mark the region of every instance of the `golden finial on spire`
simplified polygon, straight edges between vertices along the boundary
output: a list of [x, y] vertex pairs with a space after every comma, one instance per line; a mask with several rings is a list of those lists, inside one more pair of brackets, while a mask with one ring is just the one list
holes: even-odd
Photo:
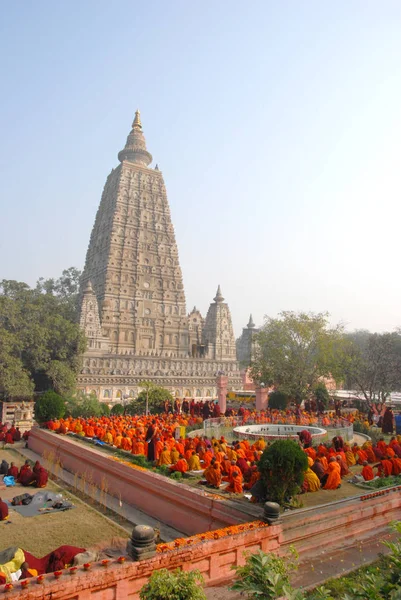
[[142, 129], [141, 119], [140, 118], [140, 112], [138, 108], [135, 113], [135, 117], [132, 126], [133, 129], [136, 128]]

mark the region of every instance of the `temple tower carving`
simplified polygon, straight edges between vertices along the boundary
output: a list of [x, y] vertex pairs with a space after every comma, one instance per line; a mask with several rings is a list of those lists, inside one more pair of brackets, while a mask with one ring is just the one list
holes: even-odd
[[[101, 398], [104, 385], [122, 388], [129, 387], [145, 377], [150, 379], [160, 377], [159, 384], [176, 389], [178, 381], [170, 373], [179, 373], [185, 390], [184, 377], [197, 387], [212, 387], [211, 372], [220, 370], [220, 365], [208, 365], [208, 359], [230, 362], [233, 386], [238, 386], [240, 382], [230, 312], [219, 291], [204, 320], [197, 308], [187, 315], [183, 281], [174, 231], [162, 173], [158, 167], [151, 169], [152, 156], [147, 149], [139, 111], [137, 111], [124, 148], [117, 154], [120, 164], [109, 174], [104, 188], [91, 235], [81, 282], [81, 326], [88, 339], [88, 349], [84, 358], [84, 367], [79, 380], [80, 387], [98, 391]], [[129, 357], [123, 368], [116, 366], [121, 355]], [[170, 363], [172, 359], [181, 361], [178, 368]], [[203, 362], [203, 366], [194, 367], [194, 360]], [[123, 383], [115, 375], [129, 377]], [[107, 376], [114, 377], [113, 381], [104, 381]]]

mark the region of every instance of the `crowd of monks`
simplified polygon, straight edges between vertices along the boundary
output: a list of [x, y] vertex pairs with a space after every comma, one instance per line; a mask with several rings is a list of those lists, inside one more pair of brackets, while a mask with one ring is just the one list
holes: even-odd
[[316, 448], [308, 446], [304, 449], [308, 456], [309, 467], [305, 475], [304, 486], [304, 491], [316, 491], [321, 488], [326, 489], [336, 489], [340, 487], [342, 478], [350, 474], [350, 467], [357, 465], [362, 466], [362, 471], [354, 476], [353, 481], [369, 481], [377, 477], [384, 477], [401, 474], [401, 436], [392, 436], [388, 444], [382, 438], [376, 443], [367, 441], [361, 446], [356, 443], [352, 445], [346, 444], [340, 436], [334, 438], [331, 447], [321, 444]]
[[46, 486], [48, 479], [48, 471], [41, 465], [39, 461], [36, 461], [32, 469], [31, 464], [29, 460], [26, 460], [24, 464], [19, 468], [11, 461], [10, 466], [4, 458], [0, 464], [0, 476], [12, 476], [15, 482], [25, 486], [32, 486], [38, 488], [43, 488]]
[[[29, 459], [19, 468], [12, 461], [9, 465], [4, 458], [0, 464], [0, 476], [12, 476], [17, 484], [18, 483], [24, 486], [30, 486], [38, 488], [42, 488], [46, 487], [48, 480], [48, 473], [40, 463], [39, 461], [36, 461], [32, 469]], [[8, 506], [0, 497], [0, 521], [5, 521], [8, 517]]]
[[[106, 416], [86, 419], [82, 418], [68, 418], [46, 423], [48, 428], [62, 434], [72, 432], [78, 435], [96, 439], [136, 455], [143, 455], [151, 463], [158, 466], [164, 465], [172, 472], [186, 473], [190, 471], [202, 474], [206, 485], [218, 489], [226, 483], [225, 491], [241, 494], [251, 490], [260, 477], [258, 461], [266, 445], [265, 440], [261, 438], [255, 441], [241, 440], [229, 443], [224, 439], [207, 438], [201, 435], [189, 438], [182, 435], [182, 428], [202, 423], [202, 419], [192, 415], [190, 411], [177, 410], [173, 413], [144, 416]], [[357, 464], [363, 467], [360, 475], [366, 480], [379, 476], [401, 473], [401, 440], [394, 437], [388, 445], [382, 440], [376, 444], [367, 442], [361, 447], [356, 444], [348, 446], [339, 435], [330, 443], [313, 447], [309, 432], [305, 430], [301, 433], [299, 442], [308, 456], [308, 465], [303, 486], [303, 492], [313, 492], [322, 488], [328, 490], [336, 489], [341, 486], [342, 478], [350, 474], [349, 467]], [[271, 423], [278, 422], [313, 425], [318, 423], [317, 415], [302, 411], [286, 411], [270, 410], [259, 412], [242, 409], [232, 416], [232, 421], [251, 422]], [[320, 416], [319, 421], [322, 426], [338, 426], [342, 421], [334, 412]], [[348, 421], [352, 422], [359, 414], [347, 415]]]
[[0, 422], [0, 442], [3, 446], [7, 444], [12, 445], [16, 442], [18, 442], [22, 439], [26, 439], [29, 434], [28, 432], [21, 434], [19, 427], [15, 427], [14, 424], [8, 424], [4, 423], [4, 424]]

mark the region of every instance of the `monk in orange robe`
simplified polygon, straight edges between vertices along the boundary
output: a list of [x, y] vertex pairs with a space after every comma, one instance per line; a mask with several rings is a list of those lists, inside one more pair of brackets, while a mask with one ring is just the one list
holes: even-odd
[[208, 467], [208, 469], [207, 476], [205, 476], [206, 480], [207, 480], [208, 484], [217, 489], [220, 487], [221, 481], [222, 480], [220, 468], [220, 464], [216, 461]]
[[157, 466], [164, 465], [171, 465], [172, 461], [171, 460], [171, 454], [166, 445], [165, 445], [158, 459]]
[[177, 471], [183, 473], [184, 473], [188, 471], [188, 464], [183, 455], [181, 455], [183, 454], [179, 455], [179, 459], [176, 464], [170, 466], [170, 471], [172, 472]]
[[401, 459], [397, 457], [394, 457], [390, 459], [392, 463], [393, 467], [393, 469], [392, 474], [396, 476], [397, 475], [401, 474]]
[[381, 460], [379, 464], [377, 465], [378, 467], [378, 475], [381, 477], [388, 477], [392, 475], [393, 470], [393, 466], [391, 461], [385, 458], [386, 459]]
[[333, 456], [329, 461], [328, 466], [328, 477], [323, 489], [338, 489], [341, 485], [341, 478], [340, 471], [341, 469], [339, 464]]
[[188, 466], [190, 471], [200, 471], [202, 467], [201, 468], [199, 457], [193, 449], [192, 454], [187, 462], [188, 462]]
[[243, 493], [242, 482], [239, 477], [237, 472], [234, 472], [232, 478], [232, 483], [227, 487], [225, 491], [237, 494], [241, 494]]
[[365, 481], [370, 481], [374, 479], [374, 473], [372, 468], [365, 460], [364, 465], [361, 474], [363, 477]]

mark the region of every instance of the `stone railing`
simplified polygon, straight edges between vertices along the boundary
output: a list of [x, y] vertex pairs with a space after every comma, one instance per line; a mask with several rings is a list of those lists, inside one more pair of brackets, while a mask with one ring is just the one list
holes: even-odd
[[[166, 568], [170, 570], [179, 569], [186, 571], [199, 570], [207, 585], [217, 585], [229, 582], [233, 577], [232, 566], [244, 565], [246, 552], [253, 553], [259, 550], [266, 552], [276, 552], [280, 546], [281, 525], [257, 528], [222, 538], [208, 540], [198, 544], [158, 553], [151, 558], [137, 562], [126, 561], [121, 565], [112, 560], [106, 567], [101, 562], [93, 563], [86, 573], [81, 566], [72, 576], [67, 568], [58, 580], [53, 573], [45, 575], [38, 586], [36, 578], [30, 579], [26, 590], [17, 582], [5, 598], [12, 600], [42, 600], [47, 597], [56, 600], [87, 600], [122, 599], [138, 600], [140, 590], [155, 570]], [[0, 586], [0, 595], [4, 587]]]
[[[219, 438], [223, 436], [230, 441], [240, 437], [232, 430], [236, 427], [257, 424], [265, 424], [290, 425], [280, 416], [275, 415], [267, 417], [263, 415], [259, 415], [255, 418], [243, 418], [238, 416], [230, 417], [211, 418], [204, 421], [203, 426], [203, 431], [205, 436]], [[337, 423], [329, 425], [324, 424], [322, 419], [318, 418], [314, 418], [311, 422], [308, 419], [302, 418], [292, 425], [303, 425], [312, 427], [316, 426], [324, 429], [328, 432], [318, 439], [324, 442], [329, 441], [336, 436], [341, 436], [345, 441], [349, 441], [353, 439], [353, 428], [352, 423], [343, 418], [339, 418]]]

